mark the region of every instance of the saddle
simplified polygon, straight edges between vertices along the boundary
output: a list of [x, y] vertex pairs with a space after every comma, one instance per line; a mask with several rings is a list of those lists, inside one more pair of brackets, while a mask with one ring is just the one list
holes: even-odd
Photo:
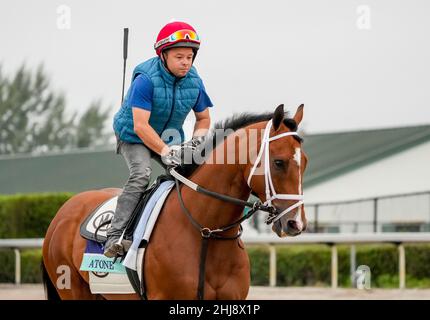
[[[83, 238], [102, 244], [107, 240], [107, 231], [110, 227], [110, 223], [114, 215], [118, 196], [116, 196], [103, 203], [90, 214], [87, 217], [82, 223], [80, 227], [80, 233]], [[132, 240], [134, 230], [143, 212], [143, 209], [151, 197], [162, 183], [170, 180], [174, 180], [173, 176], [165, 175], [161, 175], [146, 189], [142, 195], [127, 224], [125, 231], [124, 239], [128, 240]]]

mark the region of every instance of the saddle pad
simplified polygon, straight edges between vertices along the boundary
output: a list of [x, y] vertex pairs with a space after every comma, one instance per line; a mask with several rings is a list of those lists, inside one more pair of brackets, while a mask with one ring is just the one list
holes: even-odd
[[134, 270], [138, 270], [137, 262], [139, 259], [137, 256], [141, 242], [148, 243], [154, 226], [163, 207], [166, 199], [174, 185], [174, 181], [165, 181], [160, 186], [148, 202], [146, 206], [139, 222], [134, 231], [132, 244], [125, 257], [123, 264], [128, 268]]
[[[126, 273], [122, 273], [102, 272], [104, 273], [89, 271], [89, 277], [90, 291], [94, 294], [132, 294], [136, 293], [132, 286], [128, 277]], [[142, 267], [143, 255], [144, 249], [139, 249], [138, 258], [138, 273], [140, 282], [142, 278]]]
[[95, 241], [87, 240], [87, 244], [86, 248], [80, 268], [81, 271], [89, 271], [97, 273], [119, 273], [126, 274], [125, 268], [118, 260], [113, 264], [114, 258], [109, 258], [103, 255], [103, 246]]
[[99, 228], [97, 232], [97, 237], [95, 234], [97, 227], [103, 223], [113, 218], [117, 204], [118, 196], [116, 196], [101, 204], [93, 213], [89, 215], [87, 219], [83, 222], [81, 226], [80, 233], [85, 239], [92, 240], [99, 242], [105, 242], [107, 238], [106, 234], [111, 225], [109, 224], [103, 226]]
[[[81, 271], [89, 271], [89, 279], [90, 291], [94, 294], [133, 294], [135, 291], [132, 286], [127, 275], [125, 266], [118, 260], [113, 264], [113, 258], [109, 258], [103, 255], [102, 245], [94, 241], [87, 240], [87, 246], [80, 268]], [[138, 253], [137, 269], [139, 280], [142, 276], [142, 265], [144, 249], [140, 249]]]

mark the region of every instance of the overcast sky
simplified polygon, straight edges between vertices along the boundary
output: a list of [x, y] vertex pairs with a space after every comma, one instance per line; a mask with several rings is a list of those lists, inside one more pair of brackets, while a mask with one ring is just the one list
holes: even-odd
[[[0, 5], [0, 60], [6, 73], [11, 74], [24, 62], [33, 69], [42, 61], [54, 87], [65, 93], [69, 110], [85, 110], [92, 100], [101, 98], [104, 104], [113, 106], [112, 117], [120, 105], [122, 79], [122, 36], [124, 27], [130, 28], [126, 89], [134, 66], [154, 55], [153, 44], [160, 28], [172, 19], [186, 21], [195, 26], [203, 42], [195, 64], [215, 105], [211, 112], [213, 120], [220, 120], [236, 112], [251, 111], [257, 112], [273, 110], [281, 102], [292, 112], [301, 103], [305, 104], [304, 129], [310, 133], [315, 133], [423, 124], [430, 124], [430, 18], [430, 0], [401, 1], [309, 0], [279, 1], [221, 0], [213, 1], [191, 0], [134, 1], [92, 0], [57, 1], [1, 0]], [[190, 116], [187, 127], [191, 127], [194, 117]]]

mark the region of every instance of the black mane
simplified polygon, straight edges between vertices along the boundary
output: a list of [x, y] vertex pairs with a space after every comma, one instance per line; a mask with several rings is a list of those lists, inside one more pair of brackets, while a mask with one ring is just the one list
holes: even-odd
[[[273, 118], [273, 112], [267, 112], [262, 114], [246, 113], [236, 114], [231, 117], [216, 123], [205, 143], [205, 145], [210, 144], [210, 145], [208, 150], [212, 150], [212, 147], [215, 148], [217, 143], [219, 143], [224, 140], [218, 138], [220, 131], [224, 131], [229, 130], [233, 132], [245, 127], [259, 122], [268, 121]], [[199, 166], [199, 164], [194, 163], [182, 165], [180, 171], [184, 176], [189, 177]], [[294, 119], [287, 117], [289, 113], [285, 113], [284, 124], [292, 131], [297, 131], [297, 124]], [[300, 142], [302, 141], [300, 137], [294, 136]], [[228, 135], [225, 135], [224, 138], [225, 139]], [[201, 149], [205, 149], [204, 145]]]

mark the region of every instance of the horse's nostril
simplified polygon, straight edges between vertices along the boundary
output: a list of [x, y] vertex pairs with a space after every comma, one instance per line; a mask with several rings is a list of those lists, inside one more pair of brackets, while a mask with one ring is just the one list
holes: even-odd
[[292, 220], [289, 220], [287, 223], [289, 228], [293, 229], [294, 230], [298, 230], [298, 226], [296, 221]]

